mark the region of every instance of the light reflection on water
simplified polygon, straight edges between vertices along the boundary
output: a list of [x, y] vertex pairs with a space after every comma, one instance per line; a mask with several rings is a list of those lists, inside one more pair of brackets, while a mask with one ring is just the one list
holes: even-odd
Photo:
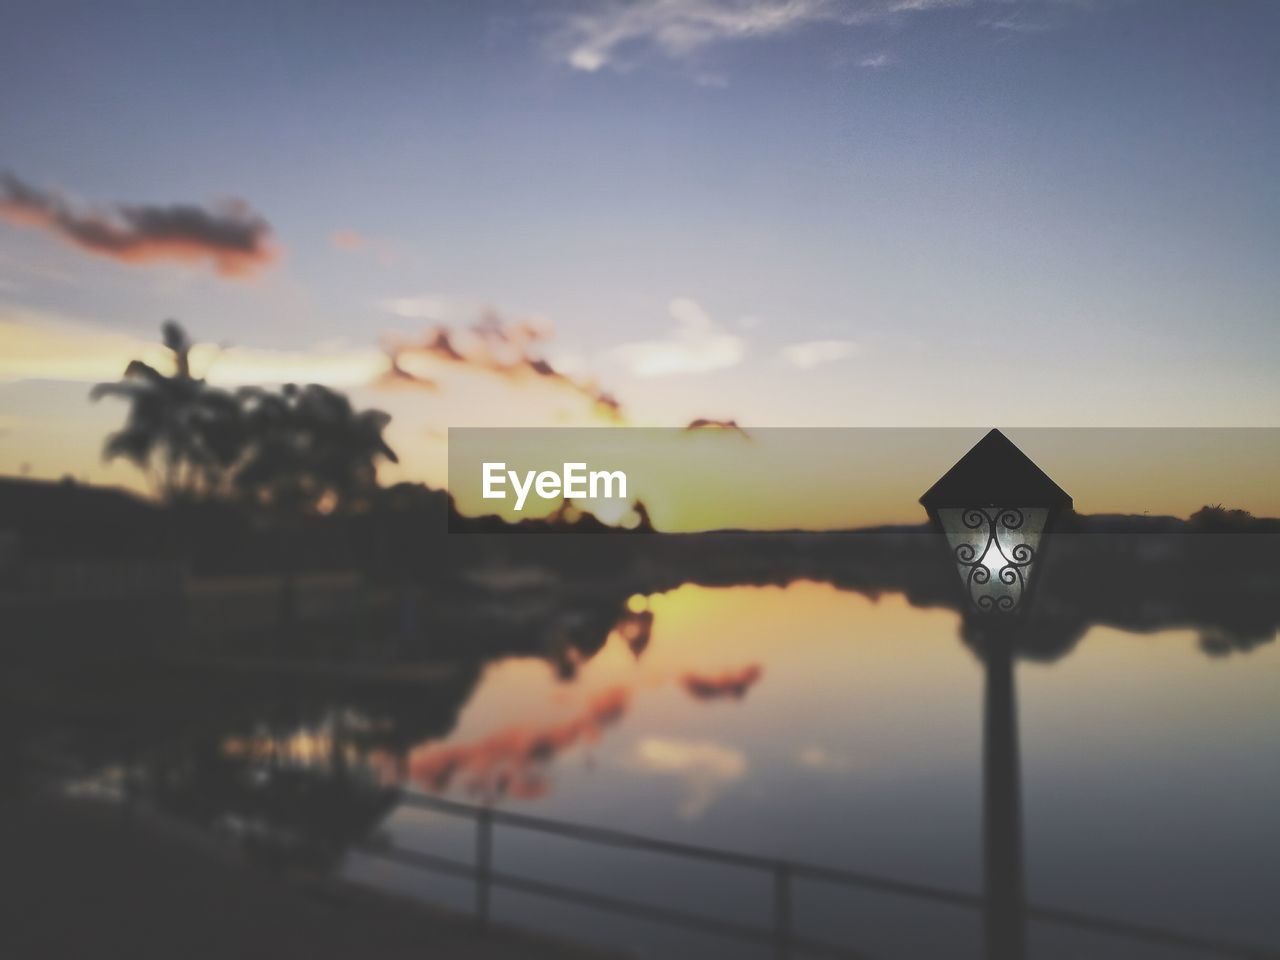
[[[811, 862], [976, 892], [981, 889], [982, 667], [959, 639], [955, 613], [910, 607], [898, 594], [876, 599], [801, 582], [789, 587], [679, 588], [632, 605], [653, 614], [647, 645], [624, 626], [567, 681], [540, 658], [510, 658], [489, 665], [447, 738], [416, 745], [405, 764], [413, 787], [549, 817], [715, 847]], [[1018, 670], [1028, 899], [1247, 942], [1280, 943], [1280, 925], [1266, 901], [1280, 871], [1280, 768], [1274, 761], [1280, 655], [1274, 643], [1222, 660], [1206, 657], [1190, 630], [1138, 635], [1095, 626], [1069, 655], [1056, 663], [1020, 663]], [[496, 868], [737, 920], [767, 917], [771, 894], [764, 876], [646, 854], [595, 849], [574, 842], [499, 827], [494, 851]], [[980, 946], [978, 919], [964, 911], [799, 884], [795, 897], [796, 929], [888, 955], [973, 955]], [[498, 890], [494, 917], [633, 948], [644, 955], [751, 956], [743, 947]], [[382, 824], [397, 844], [470, 861], [474, 843], [471, 822], [401, 807]], [[351, 856], [346, 868], [350, 876], [470, 909], [471, 885]], [[1036, 956], [1142, 956], [1131, 946], [1072, 940], [1032, 928]]]

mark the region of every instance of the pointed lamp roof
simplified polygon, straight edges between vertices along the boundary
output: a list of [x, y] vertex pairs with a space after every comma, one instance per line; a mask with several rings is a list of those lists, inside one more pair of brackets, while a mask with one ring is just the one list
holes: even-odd
[[931, 512], [938, 508], [951, 507], [1006, 506], [1061, 508], [1072, 508], [1072, 498], [1053, 481], [998, 429], [992, 429], [976, 444], [920, 498], [920, 503]]

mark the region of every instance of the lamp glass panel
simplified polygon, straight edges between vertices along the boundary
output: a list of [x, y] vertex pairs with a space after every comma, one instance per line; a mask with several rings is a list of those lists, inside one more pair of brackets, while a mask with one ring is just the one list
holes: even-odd
[[1047, 508], [986, 506], [962, 508], [939, 508], [937, 513], [972, 609], [984, 613], [1014, 613], [1021, 608], [1037, 561], [1043, 533], [1050, 512]]

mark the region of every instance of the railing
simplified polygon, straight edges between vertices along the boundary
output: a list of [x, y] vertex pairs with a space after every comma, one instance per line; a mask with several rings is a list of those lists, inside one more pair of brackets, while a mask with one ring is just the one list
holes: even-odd
[[[759, 945], [772, 944], [778, 960], [787, 960], [795, 954], [844, 960], [865, 960], [865, 954], [848, 947], [798, 935], [792, 928], [792, 882], [798, 878], [980, 911], [985, 903], [980, 895], [812, 864], [769, 858], [648, 837], [622, 831], [573, 824], [415, 793], [403, 793], [402, 804], [475, 820], [475, 861], [470, 863], [389, 844], [366, 844], [359, 849], [364, 854], [394, 862], [475, 881], [475, 916], [482, 926], [489, 924], [491, 888], [500, 887]], [[497, 824], [615, 848], [651, 852], [763, 872], [773, 878], [773, 924], [769, 927], [731, 921], [589, 891], [493, 869], [493, 829]], [[1030, 905], [1025, 908], [1026, 919], [1151, 945], [1198, 950], [1214, 956], [1256, 960], [1280, 960], [1280, 951], [1230, 942], [1066, 910]]]

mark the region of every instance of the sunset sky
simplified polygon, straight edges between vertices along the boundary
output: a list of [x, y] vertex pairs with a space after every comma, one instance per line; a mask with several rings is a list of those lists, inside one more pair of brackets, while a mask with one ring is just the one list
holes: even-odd
[[446, 428], [603, 423], [680, 426], [697, 417], [730, 418], [749, 426], [1280, 426], [1280, 178], [1280, 4], [1151, 0], [645, 0], [592, 3], [463, 0], [437, 3], [8, 4], [0, 43], [0, 473], [138, 484], [136, 470], [99, 462], [100, 438], [124, 416], [118, 402], [88, 403], [87, 388], [153, 347], [161, 320], [175, 316], [202, 342], [196, 368], [217, 383], [324, 381], [395, 415], [389, 436], [404, 463], [386, 476], [443, 483]]

